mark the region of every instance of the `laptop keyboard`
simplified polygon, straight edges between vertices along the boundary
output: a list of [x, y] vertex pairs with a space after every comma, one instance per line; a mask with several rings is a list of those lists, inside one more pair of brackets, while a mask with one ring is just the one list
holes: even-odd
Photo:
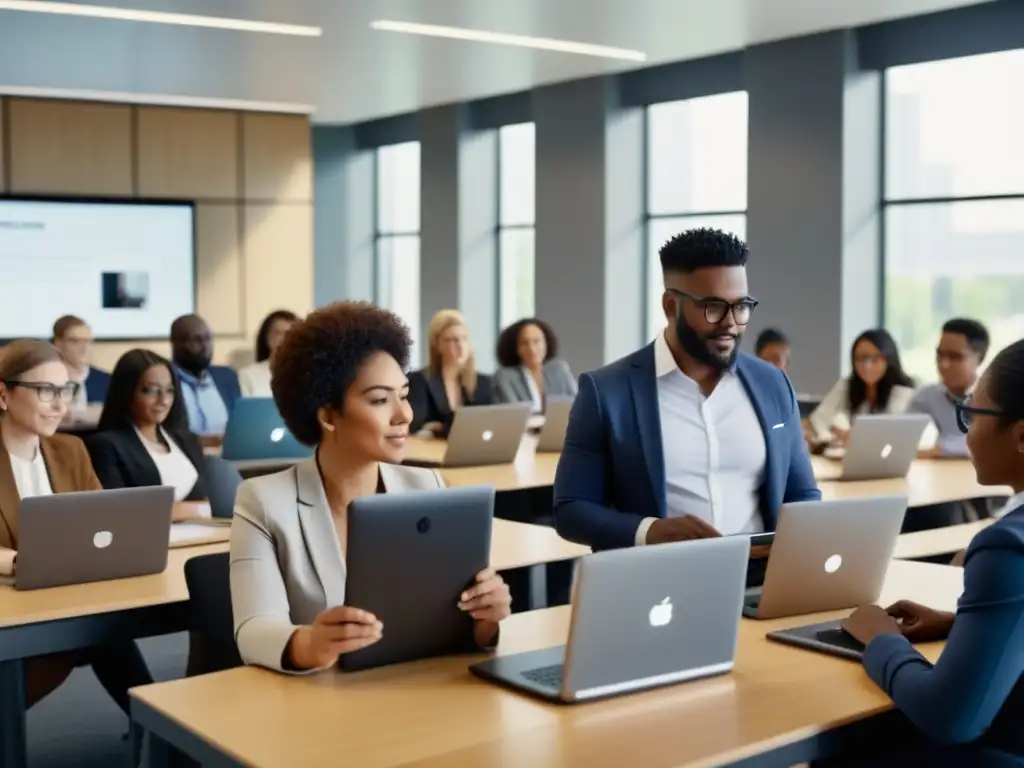
[[524, 671], [522, 674], [526, 679], [535, 684], [546, 688], [561, 689], [562, 685], [564, 664], [556, 664]]
[[843, 629], [829, 629], [820, 631], [815, 634], [815, 638], [819, 641], [835, 646], [854, 651], [862, 652], [866, 647]]

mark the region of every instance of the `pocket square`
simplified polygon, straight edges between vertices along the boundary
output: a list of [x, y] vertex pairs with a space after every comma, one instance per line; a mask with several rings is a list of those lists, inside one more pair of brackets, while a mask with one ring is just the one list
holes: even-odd
[[773, 426], [772, 429], [775, 430], [783, 428], [785, 425], [785, 423], [778, 423]]

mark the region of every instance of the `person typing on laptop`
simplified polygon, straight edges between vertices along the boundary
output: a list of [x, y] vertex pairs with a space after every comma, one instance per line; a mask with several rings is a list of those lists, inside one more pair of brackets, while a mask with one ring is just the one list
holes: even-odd
[[[57, 349], [46, 342], [22, 340], [11, 343], [0, 361], [0, 570], [9, 576], [17, 569], [18, 517], [20, 503], [23, 498], [67, 492], [102, 490], [83, 444], [77, 437], [55, 433], [81, 385], [70, 378], [68, 368]], [[128, 688], [153, 682], [139, 650], [131, 640], [119, 640], [82, 652], [57, 653], [30, 659], [25, 664], [27, 706], [32, 706], [60, 685], [77, 665], [90, 664], [102, 685], [127, 716], [129, 712]]]
[[[858, 608], [842, 625], [845, 630], [864, 645], [863, 662], [868, 675], [891, 697], [895, 705], [918, 730], [899, 754], [899, 765], [1017, 765], [1024, 761], [1024, 734], [1019, 727], [1024, 711], [1024, 343], [1022, 339], [999, 353], [981, 379], [972, 397], [957, 410], [980, 485], [1009, 485], [1014, 492], [1004, 517], [975, 536], [964, 557], [964, 589], [954, 615], [904, 601], [885, 609], [871, 605]], [[948, 639], [939, 661], [932, 665], [910, 643], [944, 639]], [[871, 758], [870, 765], [897, 764], [895, 756]]]
[[785, 502], [821, 499], [802, 434], [797, 400], [787, 377], [774, 366], [738, 350], [740, 338], [758, 302], [748, 292], [746, 269], [748, 247], [733, 235], [710, 229], [692, 229], [671, 239], [660, 250], [665, 289], [661, 302], [669, 325], [649, 346], [596, 371], [582, 374], [554, 484], [555, 527], [564, 538], [601, 550], [680, 540], [775, 530], [777, 509]]
[[[346, 603], [347, 510], [353, 500], [374, 494], [436, 489], [444, 486], [437, 471], [401, 465], [413, 415], [408, 402], [409, 381], [404, 372], [408, 363], [411, 343], [407, 327], [394, 314], [364, 302], [340, 302], [316, 311], [293, 326], [271, 360], [272, 390], [283, 421], [298, 440], [317, 449], [314, 456], [283, 472], [244, 481], [239, 490], [231, 532], [230, 577], [236, 641], [244, 662], [290, 673], [327, 668], [341, 656], [376, 643], [384, 629], [374, 615]], [[496, 641], [499, 622], [509, 615], [511, 601], [507, 585], [492, 569], [477, 573], [475, 585], [451, 599], [475, 619], [473, 640], [483, 649]]]

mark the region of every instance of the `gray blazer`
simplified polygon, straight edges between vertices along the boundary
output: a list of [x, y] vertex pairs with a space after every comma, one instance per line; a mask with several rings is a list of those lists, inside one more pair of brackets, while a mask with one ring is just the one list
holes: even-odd
[[[315, 459], [310, 458], [283, 472], [245, 480], [238, 491], [230, 538], [230, 581], [236, 643], [244, 662], [283, 672], [282, 657], [293, 632], [301, 626], [311, 624], [322, 610], [346, 603], [346, 570], [335, 527]], [[436, 489], [445, 485], [435, 470], [380, 464], [380, 475], [387, 493]]]
[[[494, 376], [495, 400], [504, 403], [529, 402], [533, 400], [527, 377], [531, 376], [530, 372], [523, 366], [500, 368]], [[561, 359], [555, 358], [544, 362], [542, 369], [544, 390], [543, 397], [574, 397], [577, 392], [577, 383], [567, 363]]]

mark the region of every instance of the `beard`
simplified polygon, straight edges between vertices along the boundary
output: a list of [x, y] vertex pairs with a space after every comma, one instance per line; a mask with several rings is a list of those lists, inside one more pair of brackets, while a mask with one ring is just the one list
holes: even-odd
[[[720, 371], [724, 371], [733, 365], [738, 354], [742, 334], [732, 334], [725, 331], [718, 331], [708, 334], [700, 334], [687, 323], [684, 316], [681, 312], [676, 318], [675, 329], [676, 336], [681, 348], [696, 361]], [[722, 338], [733, 338], [735, 342], [731, 350], [724, 353], [713, 346], [713, 340]]]
[[201, 353], [181, 352], [175, 356], [175, 361], [180, 367], [194, 375], [199, 376], [210, 366], [212, 359], [210, 355]]

